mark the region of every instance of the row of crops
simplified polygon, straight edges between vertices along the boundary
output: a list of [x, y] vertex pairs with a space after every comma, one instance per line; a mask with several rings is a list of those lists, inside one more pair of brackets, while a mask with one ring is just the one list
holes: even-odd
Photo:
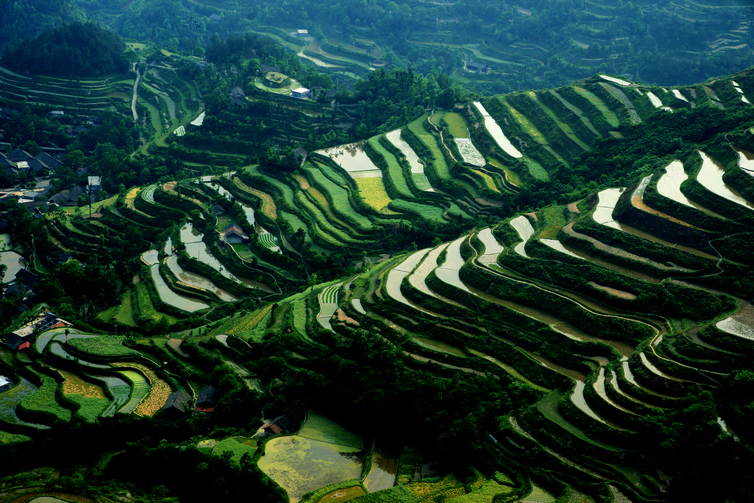
[[[335, 301], [345, 317], [363, 326], [373, 326], [414, 359], [429, 362], [437, 368], [510, 379], [539, 393], [537, 405], [509, 417], [494, 436], [495, 448], [514, 459], [523, 448], [549, 453], [550, 469], [566, 473], [576, 471], [616, 497], [642, 501], [661, 497], [668, 482], [656, 477], [652, 454], [641, 439], [644, 418], [657, 408], [672, 410], [688, 406], [688, 395], [715, 388], [736, 365], [734, 355], [751, 355], [754, 348], [753, 306], [746, 300], [749, 288], [739, 282], [751, 261], [729, 245], [742, 232], [751, 237], [749, 226], [737, 227], [735, 216], [754, 217], [754, 202], [747, 170], [751, 162], [749, 152], [726, 145], [715, 157], [702, 150], [685, 162], [673, 160], [635, 186], [607, 190], [579, 202], [517, 216], [435, 247], [411, 252], [377, 266], [351, 280]], [[719, 410], [717, 418], [732, 443], [731, 411]], [[333, 323], [332, 330], [346, 337], [355, 328], [354, 323]], [[333, 299], [334, 285], [319, 292], [320, 303]], [[503, 493], [498, 480], [484, 484], [490, 494]]]
[[126, 337], [88, 335], [75, 333], [66, 334], [59, 330], [54, 330], [41, 335], [29, 355], [31, 364], [24, 366], [18, 383], [11, 390], [0, 394], [0, 420], [11, 424], [44, 430], [59, 421], [68, 422], [75, 416], [91, 423], [99, 417], [110, 417], [117, 413], [134, 413], [141, 416], [151, 417], [162, 407], [171, 391], [171, 385], [156, 374], [152, 367], [160, 365], [155, 359], [122, 345]]

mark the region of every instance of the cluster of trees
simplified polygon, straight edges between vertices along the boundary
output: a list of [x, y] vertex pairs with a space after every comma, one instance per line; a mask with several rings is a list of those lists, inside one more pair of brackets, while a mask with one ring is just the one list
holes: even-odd
[[37, 74], [67, 77], [85, 77], [106, 75], [126, 70], [127, 64], [124, 54], [125, 44], [119, 35], [93, 22], [81, 22], [77, 21], [46, 32], [33, 40], [26, 40], [14, 47], [7, 45], [3, 53], [2, 64], [22, 74]]

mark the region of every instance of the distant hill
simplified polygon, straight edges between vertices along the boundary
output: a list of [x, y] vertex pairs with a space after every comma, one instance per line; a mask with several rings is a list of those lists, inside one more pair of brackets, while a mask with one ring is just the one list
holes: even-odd
[[73, 0], [0, 0], [0, 39], [0, 49], [9, 44], [15, 44], [22, 40], [33, 39], [49, 29], [58, 27], [65, 23], [87, 20], [87, 13]]
[[2, 59], [2, 64], [20, 73], [52, 75], [66, 77], [86, 77], [103, 75], [124, 70], [128, 64], [124, 56], [125, 44], [119, 35], [91, 22], [75, 22], [44, 33], [34, 40], [25, 41], [14, 47], [6, 46]]

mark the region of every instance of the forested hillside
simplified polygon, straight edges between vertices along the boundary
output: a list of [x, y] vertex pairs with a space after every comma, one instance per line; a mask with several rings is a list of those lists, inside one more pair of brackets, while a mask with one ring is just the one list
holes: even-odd
[[[0, 74], [0, 278], [0, 458], [0, 502], [149, 503], [255, 501], [275, 503], [665, 503], [754, 501], [754, 67], [750, 67], [750, 6], [738, 0], [680, 2], [536, 1], [521, 6], [486, 1], [237, 2], [230, 0], [72, 0], [45, 8], [30, 0], [15, 3], [58, 27], [6, 46]], [[0, 0], [14, 30], [27, 14]]]
[[[33, 0], [4, 1], [2, 9], [5, 42], [33, 37], [46, 27], [85, 17], [116, 29], [125, 38], [149, 39], [175, 51], [202, 52], [212, 34], [224, 35], [252, 31], [269, 35], [323, 70], [352, 82], [357, 75], [364, 76], [370, 67], [401, 67], [424, 73], [439, 69], [469, 88], [491, 93], [558, 86], [600, 71], [623, 75], [634, 80], [658, 85], [689, 84], [754, 65], [752, 20], [754, 9], [749, 2], [707, 0], [696, 2], [599, 0], [591, 3], [581, 0], [531, 1], [516, 5], [489, 0], [442, 2], [373, 0], [360, 2], [235, 2], [223, 0], [187, 1], [153, 0], [101, 2], [70, 0], [43, 8]], [[308, 37], [300, 38], [288, 35], [298, 29], [308, 30]], [[479, 64], [482, 70], [467, 66], [469, 62]]]
[[113, 74], [127, 70], [127, 62], [124, 55], [126, 46], [120, 36], [93, 22], [73, 22], [46, 32], [35, 39], [24, 41], [15, 46], [6, 46], [1, 61], [3, 65], [25, 75], [36, 74], [50, 75], [62, 77], [89, 77]]

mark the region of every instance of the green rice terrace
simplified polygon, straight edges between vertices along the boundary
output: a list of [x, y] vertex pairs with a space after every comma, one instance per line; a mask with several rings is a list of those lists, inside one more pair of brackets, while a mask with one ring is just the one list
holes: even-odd
[[[231, 501], [253, 492], [260, 502], [577, 502], [744, 501], [752, 497], [754, 362], [754, 109], [754, 70], [696, 85], [663, 89], [603, 74], [561, 88], [479, 98], [432, 110], [361, 142], [314, 150], [296, 164], [239, 162], [222, 174], [205, 174], [198, 162], [194, 176], [127, 189], [89, 215], [81, 211], [46, 213], [34, 241], [38, 260], [64, 253], [85, 264], [93, 253], [121, 258], [133, 266], [112, 303], [67, 327], [37, 333], [27, 351], [0, 350], [0, 373], [13, 379], [10, 389], [0, 392], [0, 447], [26, 472], [40, 466], [79, 465], [90, 490], [67, 474], [59, 480], [41, 470], [27, 483], [3, 479], [0, 501], [20, 501], [44, 486], [97, 501], [113, 501], [92, 490], [111, 478], [125, 481], [146, 498]], [[152, 94], [137, 111], [153, 120], [156, 145], [204, 109], [193, 88], [152, 69], [115, 81], [93, 82], [92, 103], [77, 106], [110, 106], [111, 93], [140, 81]], [[0, 93], [42, 91], [45, 82], [2, 74]], [[167, 464], [192, 480], [191, 488], [160, 475]]]

